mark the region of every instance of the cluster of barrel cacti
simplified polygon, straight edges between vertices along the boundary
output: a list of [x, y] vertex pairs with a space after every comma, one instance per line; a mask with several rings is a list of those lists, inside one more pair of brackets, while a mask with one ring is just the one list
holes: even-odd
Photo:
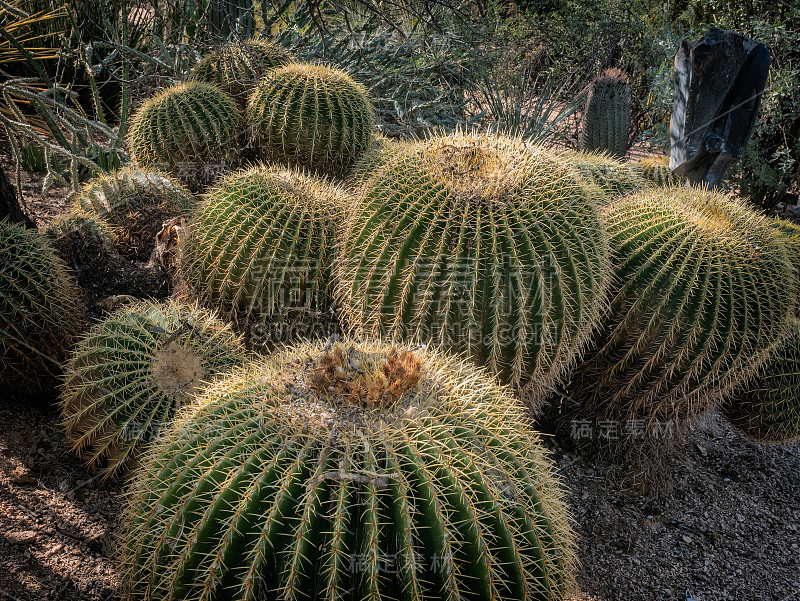
[[186, 81], [163, 90], [142, 104], [132, 118], [127, 141], [133, 160], [144, 167], [167, 170], [195, 189], [205, 188], [225, 173], [241, 165], [241, 157], [254, 149], [260, 159], [310, 171], [316, 174], [343, 177], [369, 146], [373, 136], [374, 116], [365, 88], [341, 70], [327, 66], [295, 62], [287, 51], [265, 40], [251, 40], [243, 42], [232, 42], [205, 56], [187, 76]]
[[[111, 250], [134, 213], [163, 209], [186, 217], [191, 225], [178, 253], [182, 300], [137, 303], [108, 314], [80, 337], [80, 300], [65, 266], [53, 256], [46, 237], [0, 222], [0, 339], [3, 363], [0, 383], [22, 384], [45, 365], [42, 348], [67, 361], [61, 391], [62, 420], [75, 451], [106, 477], [117, 477], [137, 463], [127, 510], [127, 536], [123, 545], [123, 593], [128, 600], [407, 597], [414, 600], [473, 598], [562, 600], [574, 587], [574, 540], [561, 488], [528, 418], [557, 395], [566, 418], [649, 425], [666, 421], [679, 428], [718, 405], [733, 423], [755, 439], [778, 442], [799, 437], [797, 313], [800, 281], [791, 263], [800, 228], [762, 219], [734, 196], [685, 187], [658, 161], [623, 162], [628, 141], [629, 85], [620, 73], [607, 73], [596, 81], [587, 106], [583, 149], [608, 153], [549, 151], [506, 136], [458, 132], [409, 143], [379, 139], [365, 89], [334, 67], [298, 64], [281, 48], [255, 41], [225, 47], [203, 58], [184, 83], [162, 91], [142, 105], [131, 121], [129, 147], [136, 165], [96, 178], [75, 196], [72, 212], [48, 229], [51, 241], [79, 232]], [[312, 323], [320, 316], [337, 323], [342, 335], [314, 341], [272, 339], [266, 358], [244, 350], [255, 325], [276, 322]], [[213, 162], [231, 171], [208, 187], [199, 203], [180, 180], [197, 190], [200, 181], [185, 168], [204, 169]], [[242, 140], [251, 142], [262, 160], [238, 168]]]

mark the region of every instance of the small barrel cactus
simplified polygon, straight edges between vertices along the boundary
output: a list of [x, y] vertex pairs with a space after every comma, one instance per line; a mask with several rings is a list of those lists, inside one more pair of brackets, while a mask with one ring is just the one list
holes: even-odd
[[343, 176], [370, 144], [374, 127], [373, 111], [364, 88], [343, 71], [322, 65], [293, 64], [274, 71], [259, 82], [250, 98], [247, 110], [247, 122], [263, 159], [306, 168], [321, 174]]
[[0, 219], [0, 389], [13, 393], [20, 392], [24, 394], [47, 389], [59, 373], [62, 363], [84, 324], [85, 312], [76, 283], [62, 260], [58, 258], [45, 237], [23, 227]]
[[576, 411], [583, 417], [615, 422], [621, 439], [623, 429], [636, 422], [638, 431], [653, 428], [677, 430], [753, 374], [771, 346], [787, 331], [798, 293], [798, 280], [785, 250], [762, 217], [731, 196], [690, 188], [650, 188], [604, 207], [603, 222], [611, 236], [612, 254], [617, 285], [596, 346], [573, 376], [568, 397], [580, 404]]
[[74, 198], [75, 208], [85, 211], [93, 211], [102, 218], [118, 224], [122, 216], [134, 211], [145, 211], [160, 207], [180, 212], [189, 212], [194, 204], [193, 196], [183, 185], [166, 175], [155, 172], [142, 171], [134, 167], [126, 167], [115, 171], [103, 174], [86, 183], [81, 190]]
[[592, 152], [606, 152], [612, 156], [619, 158], [624, 157], [629, 147], [629, 134], [631, 105], [630, 96], [630, 86], [627, 76], [618, 69], [607, 69], [591, 83], [583, 118], [581, 150]]
[[641, 158], [630, 165], [639, 172], [645, 180], [657, 186], [675, 186], [684, 184], [687, 181], [684, 176], [673, 172], [669, 167], [670, 158], [667, 156], [654, 156]]
[[349, 215], [341, 246], [339, 290], [343, 311], [355, 332], [369, 336], [436, 344], [455, 352], [463, 352], [515, 387], [531, 382], [524, 395], [534, 403], [577, 358], [604, 304], [609, 246], [600, 224], [596, 193], [580, 183], [562, 159], [512, 138], [471, 134], [456, 134], [395, 148], [362, 191]]
[[800, 440], [800, 321], [795, 321], [789, 335], [779, 343], [767, 362], [763, 366], [757, 378], [743, 387], [723, 404], [723, 413], [728, 420], [746, 435], [756, 441], [768, 443], [789, 443]]
[[593, 153], [565, 151], [560, 154], [576, 173], [581, 178], [591, 184], [598, 186], [606, 196], [606, 202], [630, 194], [643, 188], [647, 183], [642, 173], [631, 165], [604, 153]]
[[189, 212], [194, 204], [194, 197], [184, 186], [174, 179], [161, 173], [141, 171], [134, 167], [126, 167], [117, 171], [106, 173], [88, 182], [75, 197], [73, 212], [92, 212], [100, 219], [106, 221], [116, 228], [116, 250], [127, 257], [137, 260], [144, 261], [148, 259], [153, 248], [155, 237], [165, 221]]
[[294, 323], [307, 322], [310, 317], [329, 311], [332, 297], [332, 268], [337, 219], [346, 203], [346, 194], [336, 186], [300, 171], [271, 169], [261, 165], [229, 175], [210, 191], [194, 216], [192, 228], [181, 255], [181, 271], [191, 290], [206, 303], [243, 322], [264, 318]]
[[72, 250], [80, 246], [93, 248], [99, 252], [106, 253], [112, 252], [115, 241], [115, 235], [114, 230], [107, 220], [93, 212], [76, 207], [70, 212], [55, 219], [47, 229], [45, 235], [61, 256], [70, 255]]
[[209, 387], [152, 450], [135, 478], [126, 513], [129, 529], [123, 551], [123, 583], [126, 601], [305, 599], [349, 600], [403, 598], [431, 601], [478, 598], [496, 599], [563, 600], [571, 593], [573, 574], [573, 539], [560, 485], [521, 407], [489, 377], [459, 361], [427, 351], [376, 344], [314, 343], [295, 346]]
[[209, 53], [199, 62], [187, 77], [187, 81], [201, 81], [218, 85], [227, 91], [240, 105], [243, 110], [247, 102], [247, 98], [261, 78], [267, 75], [273, 70], [294, 62], [288, 51], [266, 40], [253, 39], [242, 42], [235, 41], [223, 46], [220, 50]]
[[187, 403], [205, 382], [245, 363], [246, 355], [242, 342], [229, 327], [206, 311], [176, 304], [137, 303], [120, 309], [95, 326], [82, 338], [67, 365], [60, 403], [63, 421], [72, 448], [93, 468], [103, 468], [105, 477], [118, 475], [138, 453], [142, 444], [155, 439], [180, 406]]
[[173, 86], [162, 91], [143, 103], [131, 119], [128, 136], [128, 146], [134, 160], [142, 167], [162, 169], [193, 185], [211, 180], [236, 162], [239, 154], [238, 138], [241, 128], [240, 112], [233, 99], [218, 87], [212, 84], [193, 81]]

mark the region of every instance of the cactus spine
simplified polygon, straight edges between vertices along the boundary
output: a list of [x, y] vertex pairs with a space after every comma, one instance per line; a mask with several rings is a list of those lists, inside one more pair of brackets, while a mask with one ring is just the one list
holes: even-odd
[[374, 127], [373, 111], [364, 88], [343, 71], [319, 65], [294, 64], [276, 70], [259, 82], [250, 98], [247, 109], [247, 119], [255, 141], [265, 160], [303, 167], [321, 174], [343, 176], [370, 144]]
[[607, 69], [591, 83], [583, 120], [582, 141], [582, 150], [591, 152], [596, 151], [606, 152], [615, 157], [620, 158], [624, 157], [629, 147], [628, 138], [630, 122], [630, 86], [627, 76], [617, 69]]
[[723, 412], [726, 418], [746, 435], [754, 440], [761, 442], [787, 444], [800, 439], [800, 321], [794, 321], [790, 334], [779, 343], [774, 353], [762, 368], [758, 377], [740, 390], [723, 405]]
[[201, 60], [187, 77], [187, 81], [201, 81], [218, 85], [229, 93], [243, 110], [247, 102], [247, 98], [261, 78], [267, 75], [273, 70], [287, 65], [293, 62], [291, 55], [281, 47], [264, 40], [253, 39], [242, 42], [229, 43], [219, 50], [208, 54]]
[[456, 352], [463, 352], [516, 387], [530, 382], [525, 398], [534, 401], [575, 361], [602, 307], [607, 276], [607, 241], [599, 221], [596, 195], [578, 182], [563, 160], [512, 138], [458, 134], [394, 148], [365, 188], [350, 215], [341, 246], [340, 297], [346, 317], [355, 330], [366, 335], [431, 342]]
[[336, 222], [345, 203], [345, 194], [338, 188], [301, 171], [270, 169], [262, 165], [230, 175], [210, 191], [195, 215], [191, 232], [182, 252], [181, 269], [190, 287], [204, 302], [246, 322], [259, 318], [283, 321], [299, 322], [329, 310], [332, 296], [331, 283]]
[[59, 372], [61, 364], [83, 325], [85, 314], [76, 283], [63, 262], [55, 255], [46, 238], [21, 226], [0, 219], [0, 313], [0, 390], [28, 393], [45, 389]]
[[596, 348], [573, 376], [569, 396], [582, 403], [576, 409], [585, 417], [616, 421], [641, 420], [648, 426], [659, 424], [681, 425], [710, 406], [753, 373], [772, 344], [786, 331], [799, 287], [785, 251], [763, 219], [734, 197], [690, 188], [649, 188], [638, 194], [603, 207], [603, 221], [610, 234], [617, 285]]
[[174, 304], [139, 303], [119, 310], [92, 328], [80, 341], [67, 366], [60, 403], [63, 422], [73, 449], [93, 468], [103, 468], [105, 477], [118, 475], [138, 453], [142, 444], [155, 439], [180, 406], [188, 402], [204, 382], [245, 363], [246, 355], [240, 339], [225, 325], [208, 312], [196, 308]]
[[142, 167], [162, 169], [193, 185], [207, 181], [236, 161], [239, 151], [237, 141], [240, 132], [241, 120], [239, 110], [231, 97], [215, 85], [193, 81], [177, 85], [166, 89], [144, 102], [131, 119], [128, 137], [128, 146], [134, 160]]
[[474, 598], [562, 600], [572, 589], [573, 543], [562, 493], [549, 462], [520, 406], [488, 377], [461, 362], [429, 352], [375, 344], [317, 343], [296, 346], [208, 388], [150, 453], [135, 479], [127, 513], [129, 528], [123, 555], [126, 601], [174, 599], [246, 600], [303, 598], [354, 601], [367, 598], [457, 599]]

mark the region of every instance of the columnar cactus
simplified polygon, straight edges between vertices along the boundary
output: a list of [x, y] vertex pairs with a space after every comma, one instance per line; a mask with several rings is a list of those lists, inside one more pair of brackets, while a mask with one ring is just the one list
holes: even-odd
[[629, 147], [628, 137], [630, 122], [630, 86], [627, 76], [617, 69], [607, 69], [591, 83], [583, 120], [582, 141], [582, 151], [604, 151], [615, 157], [621, 158], [626, 154]]
[[219, 51], [211, 52], [202, 59], [187, 77], [187, 81], [202, 81], [215, 84], [223, 88], [244, 108], [247, 102], [247, 98], [259, 80], [273, 70], [287, 65], [293, 62], [291, 55], [281, 47], [264, 40], [253, 39], [242, 42], [232, 42], [222, 47]]
[[351, 210], [341, 246], [340, 298], [348, 321], [357, 333], [440, 345], [455, 352], [463, 352], [516, 387], [530, 381], [525, 399], [535, 401], [576, 359], [603, 306], [607, 275], [607, 239], [599, 223], [597, 194], [580, 183], [561, 158], [525, 146], [521, 141], [504, 137], [458, 134], [396, 148], [361, 192], [356, 206]]
[[333, 185], [300, 171], [271, 169], [261, 165], [229, 175], [209, 192], [197, 211], [181, 257], [181, 270], [189, 286], [200, 299], [230, 316], [246, 322], [261, 318], [283, 321], [306, 321], [315, 314], [329, 311], [332, 294], [332, 269], [336, 221], [346, 203], [346, 193]]
[[303, 167], [322, 174], [343, 176], [370, 144], [374, 127], [373, 111], [364, 88], [343, 71], [322, 65], [293, 64], [274, 71], [259, 82], [250, 98], [247, 109], [247, 121], [255, 141], [265, 160]]
[[21, 226], [0, 220], [0, 389], [13, 393], [18, 392], [27, 393], [46, 389], [60, 371], [61, 364], [80, 331], [85, 315], [76, 283], [63, 262], [55, 255], [46, 238]]
[[677, 428], [713, 404], [755, 371], [773, 343], [786, 332], [798, 292], [797, 274], [793, 272], [784, 246], [775, 238], [769, 225], [741, 201], [726, 195], [688, 188], [649, 188], [638, 194], [603, 207], [603, 223], [611, 235], [612, 255], [617, 284], [596, 348], [573, 375], [568, 397], [580, 403], [574, 409], [584, 417], [615, 421], [620, 430], [637, 421], [642, 427]]
[[237, 160], [239, 150], [237, 141], [241, 126], [241, 118], [239, 110], [232, 98], [215, 85], [194, 81], [177, 85], [166, 89], [144, 102], [131, 119], [128, 137], [128, 146], [134, 160], [142, 167], [163, 169], [192, 184], [207, 181], [226, 169]]
[[576, 173], [581, 178], [591, 184], [598, 186], [606, 196], [607, 202], [639, 190], [648, 184], [642, 172], [628, 163], [619, 160], [607, 154], [567, 151], [559, 153]]
[[686, 181], [685, 177], [673, 172], [669, 167], [669, 156], [653, 156], [642, 158], [632, 163], [632, 167], [640, 173], [644, 179], [658, 186], [683, 185]]
[[730, 422], [749, 437], [759, 442], [776, 443], [789, 443], [800, 439], [800, 321], [795, 321], [790, 334], [779, 343], [775, 351], [762, 368], [758, 377], [738, 391], [723, 405], [723, 412]]
[[152, 450], [135, 479], [127, 510], [128, 532], [123, 552], [125, 600], [134, 601], [177, 599], [243, 600], [308, 598], [342, 601], [399, 597], [431, 601], [467, 598], [561, 600], [569, 595], [574, 573], [573, 539], [561, 489], [550, 463], [521, 407], [489, 377], [459, 361], [427, 351], [378, 344], [314, 343], [296, 346], [209, 387]]
[[67, 366], [60, 403], [63, 421], [72, 448], [93, 468], [103, 468], [105, 477], [119, 475], [130, 461], [137, 456], [142, 444], [155, 439], [180, 406], [189, 402], [203, 383], [245, 363], [246, 355], [242, 343], [229, 327], [207, 312], [193, 307], [174, 304], [137, 303], [119, 310], [92, 328], [80, 341]]

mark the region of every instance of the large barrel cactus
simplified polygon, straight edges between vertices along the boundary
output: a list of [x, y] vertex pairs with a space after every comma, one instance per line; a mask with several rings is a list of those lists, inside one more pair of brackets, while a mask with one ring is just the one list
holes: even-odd
[[573, 543], [561, 488], [521, 407], [486, 375], [456, 360], [425, 351], [374, 344], [316, 343], [290, 348], [211, 387], [154, 448], [136, 476], [127, 511], [129, 529], [123, 551], [125, 600], [206, 599], [210, 600], [325, 599], [336, 601], [407, 598], [416, 600], [485, 599], [563, 600], [572, 589]]
[[346, 194], [338, 187], [300, 171], [271, 169], [261, 165], [229, 175], [209, 192], [196, 213], [181, 259], [181, 270], [191, 290], [204, 302], [243, 322], [264, 318], [277, 321], [300, 323], [329, 310], [332, 298], [332, 269], [337, 216], [341, 214], [346, 202]]
[[800, 321], [795, 321], [790, 334], [780, 342], [768, 361], [764, 364], [757, 378], [735, 393], [723, 406], [723, 412], [730, 422], [749, 437], [759, 442], [774, 443], [789, 443], [800, 439]]
[[59, 374], [62, 363], [79, 333], [84, 321], [85, 313], [76, 283], [63, 262], [55, 255], [46, 238], [21, 226], [0, 219], [0, 389], [12, 393], [27, 393], [45, 389], [55, 382], [53, 378]]
[[274, 71], [259, 82], [250, 98], [247, 110], [247, 121], [263, 159], [306, 168], [322, 174], [342, 176], [369, 146], [373, 135], [374, 123], [373, 111], [364, 88], [343, 71], [322, 65], [293, 64]]
[[582, 139], [581, 149], [590, 152], [605, 152], [615, 157], [621, 158], [626, 154], [629, 147], [629, 135], [631, 103], [630, 98], [630, 86], [627, 76], [618, 69], [607, 69], [591, 83], [583, 118]]
[[784, 246], [776, 239], [769, 225], [742, 201], [726, 195], [690, 188], [649, 188], [639, 194], [622, 199], [603, 208], [603, 221], [610, 234], [617, 285], [596, 348], [573, 376], [568, 397], [581, 404], [575, 408], [582, 417], [615, 424], [620, 439], [632, 427], [641, 435], [652, 429], [675, 431], [753, 374], [771, 346], [786, 332], [799, 287]]
[[187, 81], [202, 81], [215, 84], [223, 88], [244, 108], [248, 97], [258, 81], [273, 70], [287, 65], [293, 62], [292, 56], [284, 49], [265, 40], [252, 39], [243, 42], [235, 41], [225, 45], [220, 50], [209, 53], [197, 64], [187, 77]]
[[357, 205], [350, 213], [343, 241], [339, 292], [346, 317], [356, 332], [368, 335], [431, 342], [456, 352], [463, 352], [516, 387], [530, 381], [525, 400], [535, 401], [577, 357], [603, 306], [607, 272], [607, 240], [598, 220], [598, 199], [592, 189], [581, 184], [563, 160], [509, 138], [458, 133], [396, 148], [362, 191]]
[[128, 146], [133, 158], [140, 166], [165, 170], [194, 186], [211, 180], [237, 161], [240, 150], [237, 140], [241, 129], [241, 118], [239, 109], [232, 98], [215, 85], [202, 82], [193, 81], [177, 85], [166, 89], [144, 102], [131, 119], [128, 136]]
[[205, 382], [245, 363], [246, 355], [242, 342], [229, 327], [206, 311], [173, 303], [157, 304], [148, 302], [135, 304], [119, 310], [95, 326], [82, 338], [67, 365], [60, 403], [63, 422], [73, 449], [92, 467], [104, 469], [105, 477], [118, 475], [138, 453], [143, 443], [153, 440], [169, 422], [180, 406], [187, 403]]

